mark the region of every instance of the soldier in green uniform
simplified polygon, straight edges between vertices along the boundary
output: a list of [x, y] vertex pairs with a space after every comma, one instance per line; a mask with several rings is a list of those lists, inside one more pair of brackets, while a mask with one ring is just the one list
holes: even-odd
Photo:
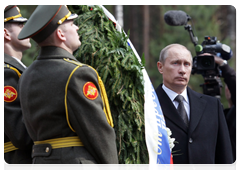
[[37, 7], [20, 33], [18, 38], [23, 39], [31, 37], [41, 48], [40, 54], [34, 62], [29, 66], [20, 79], [20, 96], [25, 122], [30, 135], [34, 142], [32, 153], [33, 163], [48, 164], [52, 163], [57, 164], [65, 163], [69, 164], [74, 163], [91, 163], [114, 164], [118, 163], [116, 144], [116, 138], [111, 114], [105, 89], [100, 77], [94, 69], [77, 61], [72, 54], [81, 44], [77, 31], [78, 27], [73, 23], [73, 19], [78, 16], [70, 12], [66, 6], [62, 5], [43, 5]]
[[32, 163], [31, 154], [31, 150], [33, 143], [30, 137], [27, 132], [25, 125], [22, 118], [22, 112], [20, 104], [18, 85], [19, 79], [22, 73], [26, 67], [21, 61], [22, 57], [22, 52], [31, 47], [30, 39], [18, 40], [18, 35], [27, 19], [22, 17], [19, 8], [15, 5], [8, 5], [4, 10], [4, 158], [7, 163], [14, 163], [18, 164], [23, 163]]

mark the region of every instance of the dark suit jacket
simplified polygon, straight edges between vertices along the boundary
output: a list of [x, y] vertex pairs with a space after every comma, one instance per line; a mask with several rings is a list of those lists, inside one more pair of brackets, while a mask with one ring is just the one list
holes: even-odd
[[[19, 96], [17, 96], [17, 97], [14, 101], [10, 102], [4, 102], [4, 143], [11, 141], [15, 147], [20, 148], [17, 150], [5, 153], [4, 156], [6, 162], [9, 163], [17, 164], [22, 163], [30, 163], [32, 162], [31, 155], [31, 150], [33, 143], [27, 131], [24, 123], [22, 117], [22, 110], [20, 104]], [[8, 68], [11, 67], [18, 70], [20, 74], [25, 70], [25, 68], [13, 58], [10, 56], [4, 53], [4, 64], [9, 66], [10, 67], [4, 67], [4, 86], [10, 86], [14, 88], [18, 92], [19, 92], [18, 87], [19, 77], [15, 70]]]
[[166, 121], [166, 125], [172, 132], [172, 137], [175, 138], [178, 143], [175, 146], [172, 151], [174, 164], [226, 164], [233, 163], [231, 144], [228, 130], [225, 118], [223, 113], [223, 109], [221, 104], [219, 100], [213, 97], [205, 95], [195, 92], [188, 87], [187, 88], [187, 93], [189, 98], [190, 104], [190, 116], [189, 127], [187, 128], [172, 102], [168, 96], [162, 88], [162, 83], [156, 90], [157, 95]]
[[232, 107], [224, 110], [225, 115], [228, 127], [231, 140], [233, 155], [234, 162], [236, 159], [236, 73], [234, 69], [232, 69], [229, 65], [225, 65], [218, 68], [220, 68], [222, 72], [222, 77], [224, 78], [224, 82], [226, 83], [231, 94], [231, 98], [233, 105]]

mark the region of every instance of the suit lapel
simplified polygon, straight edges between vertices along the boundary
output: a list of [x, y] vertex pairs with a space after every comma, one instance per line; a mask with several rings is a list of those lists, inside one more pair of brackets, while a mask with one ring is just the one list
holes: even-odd
[[190, 136], [192, 132], [193, 132], [199, 123], [202, 116], [204, 112], [206, 105], [207, 102], [203, 99], [202, 98], [202, 94], [198, 93], [195, 92], [188, 87], [187, 89], [190, 105], [190, 116], [189, 133]]
[[169, 119], [167, 120], [171, 121], [187, 133], [188, 131], [188, 129], [182, 118], [181, 118], [172, 102], [168, 96], [162, 88], [162, 83], [161, 86], [160, 84], [156, 90], [156, 91], [163, 113], [165, 117], [165, 119]]

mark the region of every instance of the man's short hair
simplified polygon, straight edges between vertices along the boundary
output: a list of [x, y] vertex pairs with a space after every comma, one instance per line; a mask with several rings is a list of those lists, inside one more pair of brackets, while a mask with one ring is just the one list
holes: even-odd
[[10, 29], [11, 25], [11, 23], [4, 23], [4, 28], [9, 29]]
[[67, 30], [66, 26], [65, 25], [66, 22], [62, 23], [64, 24], [59, 25], [57, 29], [52, 33], [44, 40], [42, 42], [38, 43], [39, 46], [54, 45], [55, 45], [54, 33], [55, 34], [57, 33], [55, 32], [59, 29], [63, 30]]
[[171, 48], [174, 47], [186, 49], [188, 51], [189, 51], [189, 52], [191, 56], [191, 53], [186, 47], [180, 44], [171, 44], [162, 49], [161, 53], [160, 51], [159, 61], [163, 63], [164, 63], [167, 57], [168, 57], [168, 53]]
[[11, 28], [13, 24], [23, 25], [25, 23], [21, 22], [5, 22], [4, 24], [4, 28], [9, 29], [7, 30], [11, 31]]
[[55, 31], [49, 35], [46, 39], [39, 43], [38, 44], [41, 48], [41, 46], [50, 45], [54, 45], [55, 44], [55, 40], [54, 37]]

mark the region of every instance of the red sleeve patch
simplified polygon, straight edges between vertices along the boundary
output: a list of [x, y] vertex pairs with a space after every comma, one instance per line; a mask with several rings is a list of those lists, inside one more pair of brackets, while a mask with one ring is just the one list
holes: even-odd
[[95, 100], [98, 96], [98, 91], [95, 85], [91, 82], [87, 82], [83, 87], [83, 93], [85, 97], [91, 100]]
[[11, 86], [4, 86], [4, 101], [7, 102], [12, 102], [16, 100], [18, 94], [15, 88]]

